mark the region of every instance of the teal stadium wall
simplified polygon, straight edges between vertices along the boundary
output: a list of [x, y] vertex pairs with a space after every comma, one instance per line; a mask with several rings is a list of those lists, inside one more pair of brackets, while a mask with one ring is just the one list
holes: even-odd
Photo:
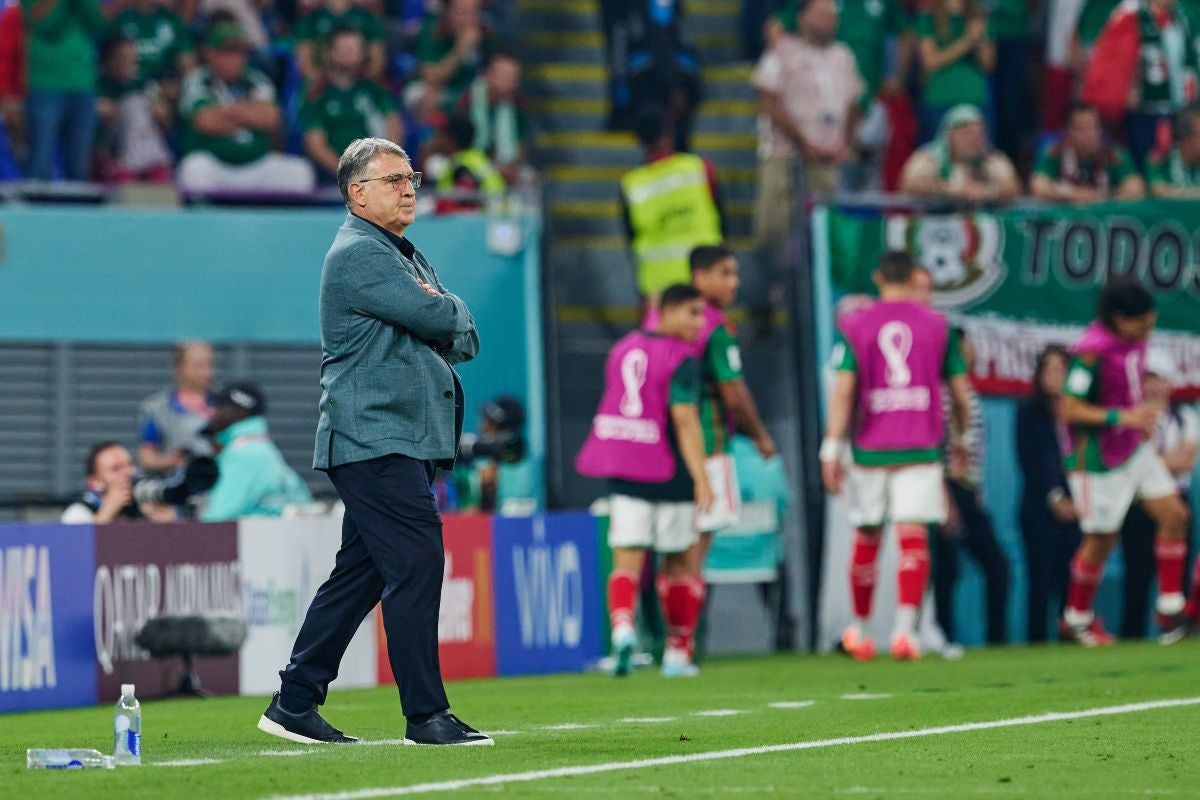
[[[318, 343], [318, 284], [324, 257], [345, 214], [329, 210], [133, 210], [121, 208], [0, 208], [0, 342], [167, 343], [196, 338], [221, 343]], [[487, 217], [478, 214], [419, 219], [411, 229], [411, 238], [437, 270], [444, 284], [466, 301], [476, 317], [482, 343], [481, 358], [459, 368], [468, 399], [467, 422], [473, 424], [482, 401], [501, 393], [512, 393], [528, 405], [530, 452], [541, 464], [545, 450], [543, 347], [540, 307], [539, 219], [532, 215], [522, 218], [524, 249], [511, 257], [490, 252], [486, 246]]]

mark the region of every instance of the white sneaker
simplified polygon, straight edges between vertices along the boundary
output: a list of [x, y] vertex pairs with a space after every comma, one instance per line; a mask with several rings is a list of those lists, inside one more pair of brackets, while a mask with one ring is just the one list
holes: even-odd
[[628, 676], [632, 671], [632, 658], [637, 645], [637, 633], [631, 625], [625, 624], [613, 627], [611, 640], [614, 659], [613, 674], [618, 677]]
[[692, 663], [689, 654], [684, 649], [668, 648], [664, 651], [661, 668], [663, 677], [696, 677], [699, 673], [699, 667]]

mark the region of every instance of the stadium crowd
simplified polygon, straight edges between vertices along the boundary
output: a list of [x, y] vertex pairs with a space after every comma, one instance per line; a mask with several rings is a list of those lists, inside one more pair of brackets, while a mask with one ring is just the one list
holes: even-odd
[[763, 47], [753, 78], [760, 97], [759, 236], [769, 239], [793, 189], [777, 168], [780, 159], [800, 158], [808, 192], [825, 197], [837, 190], [878, 189], [967, 204], [1006, 203], [1026, 194], [1047, 202], [1076, 203], [1194, 195], [1199, 159], [1196, 52], [1192, 33], [1200, 7], [1172, 0], [1055, 2], [944, 0], [910, 3], [889, 0], [809, 1], [782, 3], [747, 3], [749, 17], [764, 15]]
[[533, 178], [528, 167], [529, 118], [520, 92], [521, 60], [506, 39], [507, 0], [392, 1], [316, 0], [258, 3], [247, 0], [29, 0], [8, 4], [0, 15], [0, 179], [177, 183], [185, 193], [243, 192], [288, 195], [333, 185], [337, 158], [352, 139], [379, 134], [406, 145], [440, 189], [494, 192]]

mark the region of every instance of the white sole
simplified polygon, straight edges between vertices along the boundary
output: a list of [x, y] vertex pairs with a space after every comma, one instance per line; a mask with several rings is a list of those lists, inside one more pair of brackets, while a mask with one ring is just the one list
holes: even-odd
[[315, 744], [320, 745], [349, 744], [351, 743], [338, 743], [330, 742], [314, 739], [289, 731], [277, 723], [262, 715], [257, 724], [257, 728], [264, 732], [289, 741], [300, 744]]
[[480, 740], [455, 743], [451, 745], [436, 745], [418, 742], [405, 738], [402, 743], [407, 746], [420, 746], [433, 747], [456, 746], [493, 746], [495, 741], [490, 738]]

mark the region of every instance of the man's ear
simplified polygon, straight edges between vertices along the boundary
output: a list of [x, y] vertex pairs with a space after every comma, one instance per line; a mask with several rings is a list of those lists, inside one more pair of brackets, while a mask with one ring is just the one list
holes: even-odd
[[348, 196], [352, 207], [359, 208], [365, 206], [365, 201], [363, 197], [365, 191], [361, 183], [351, 183], [348, 187]]

